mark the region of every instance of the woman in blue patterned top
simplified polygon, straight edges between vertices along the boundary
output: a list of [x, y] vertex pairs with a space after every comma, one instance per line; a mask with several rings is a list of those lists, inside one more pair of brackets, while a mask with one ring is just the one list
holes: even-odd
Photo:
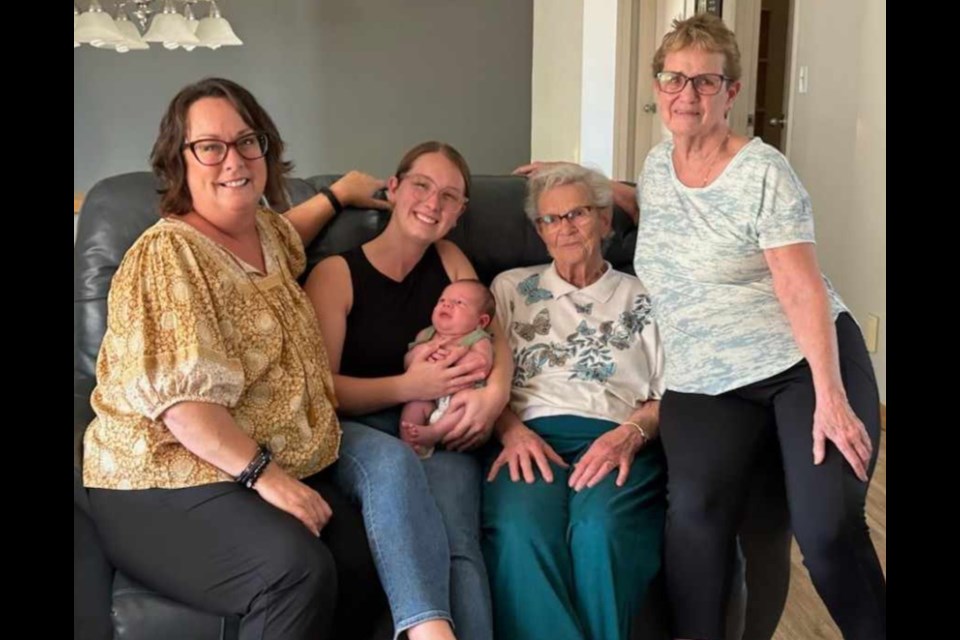
[[658, 408], [662, 388], [663, 355], [647, 292], [637, 278], [614, 270], [601, 254], [602, 239], [611, 232], [612, 192], [608, 180], [597, 172], [564, 164], [540, 173], [530, 181], [526, 210], [554, 261], [550, 264], [511, 270], [496, 277], [491, 288], [516, 363], [510, 402], [494, 426], [501, 445], [489, 470], [483, 498], [484, 553], [491, 582], [496, 637], [520, 640], [541, 638], [611, 640], [628, 637], [630, 620], [660, 565], [665, 505], [663, 452], [657, 440]]
[[640, 217], [634, 269], [651, 291], [655, 314], [664, 338], [666, 391], [661, 406], [663, 441], [669, 468], [669, 503], [665, 541], [665, 567], [676, 638], [723, 638], [724, 593], [733, 562], [735, 533], [758, 455], [775, 438], [782, 454], [792, 526], [814, 585], [846, 639], [885, 639], [885, 579], [865, 523], [864, 506], [880, 433], [879, 399], [874, 372], [858, 326], [817, 264], [810, 197], [783, 155], [758, 138], [750, 139], [732, 133], [726, 118], [741, 88], [740, 56], [734, 35], [717, 16], [701, 14], [674, 24], [655, 55], [653, 66], [659, 113], [672, 136], [649, 152], [636, 191], [615, 184], [617, 203]]

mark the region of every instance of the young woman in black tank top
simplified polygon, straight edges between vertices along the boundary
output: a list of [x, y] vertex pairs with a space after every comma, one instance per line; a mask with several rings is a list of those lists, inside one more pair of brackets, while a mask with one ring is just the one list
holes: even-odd
[[[466, 206], [469, 183], [467, 170], [458, 153], [442, 143], [425, 143], [408, 152], [395, 175], [389, 179], [387, 197], [395, 208], [385, 231], [359, 248], [321, 261], [310, 275], [305, 289], [315, 306], [334, 375], [339, 408], [342, 415], [362, 415], [417, 399], [437, 399], [481, 379], [481, 372], [441, 363], [416, 362], [404, 373], [402, 360], [408, 343], [418, 331], [430, 324], [430, 312], [444, 286], [457, 279], [476, 278], [476, 273], [460, 249], [442, 238], [453, 228]], [[466, 404], [466, 415], [446, 443], [449, 449], [467, 449], [486, 440], [493, 423], [509, 397], [511, 355], [494, 322], [498, 357], [486, 388], [466, 391], [459, 400]]]
[[[309, 277], [305, 288], [316, 310], [333, 372], [340, 413], [344, 418], [344, 458], [363, 458], [370, 450], [353, 451], [365, 429], [364, 416], [414, 400], [435, 399], [452, 393], [451, 410], [462, 405], [465, 415], [444, 442], [447, 451], [463, 451], [477, 446], [489, 438], [494, 423], [509, 398], [512, 357], [495, 318], [491, 328], [495, 338], [495, 366], [484, 389], [467, 388], [484, 377], [482, 371], [468, 365], [451, 364], [462, 354], [454, 350], [445, 362], [414, 361], [404, 372], [403, 355], [417, 332], [430, 324], [430, 313], [443, 288], [452, 281], [477, 276], [461, 249], [443, 239], [464, 212], [469, 195], [469, 172], [461, 156], [449, 146], [434, 142], [422, 144], [408, 152], [388, 182], [387, 198], [394, 206], [390, 221], [382, 234], [358, 248], [320, 262]], [[372, 548], [378, 545], [377, 536], [406, 535], [410, 526], [422, 528], [418, 536], [428, 536], [430, 527], [448, 528], [449, 552], [459, 560], [451, 565], [449, 598], [458, 636], [461, 640], [492, 639], [488, 585], [479, 546], [479, 465], [471, 456], [450, 453], [446, 460], [469, 471], [435, 480], [428, 470], [421, 500], [436, 500], [436, 505], [416, 506], [443, 512], [442, 521], [427, 525], [420, 516], [403, 519], [394, 513], [370, 513], [364, 503], [365, 520], [377, 521], [376, 532], [367, 526]], [[453, 638], [443, 605], [436, 606], [441, 615], [407, 628], [409, 638]], [[434, 483], [465, 482], [461, 495], [469, 496], [453, 506], [446, 505]], [[380, 554], [378, 568], [389, 597], [394, 578], [387, 554]], [[426, 556], [426, 541], [407, 552]], [[401, 614], [394, 608], [395, 623], [411, 610]], [[423, 557], [424, 564], [440, 562]], [[460, 531], [470, 532], [465, 541]], [[397, 447], [408, 446], [396, 439]]]

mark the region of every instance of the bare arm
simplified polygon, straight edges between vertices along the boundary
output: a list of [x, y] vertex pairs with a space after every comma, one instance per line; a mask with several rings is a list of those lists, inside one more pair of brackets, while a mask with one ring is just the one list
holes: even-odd
[[620, 427], [628, 427], [639, 433], [636, 429], [627, 423], [632, 422], [638, 425], [643, 429], [646, 439], [641, 438], [642, 442], [638, 443], [637, 451], [645, 445], [647, 441], [655, 439], [659, 433], [659, 414], [660, 400], [648, 400], [640, 405]]
[[[373, 198], [372, 194], [385, 186], [386, 182], [357, 171], [351, 171], [332, 185], [331, 190], [343, 206], [350, 206], [389, 210], [390, 204], [386, 201]], [[289, 210], [284, 214], [297, 231], [304, 245], [309, 245], [320, 231], [335, 216], [335, 210], [325, 194], [320, 193]]]
[[636, 188], [618, 181], [611, 180], [610, 183], [613, 190], [613, 195], [615, 204], [625, 211], [635, 224], [639, 225], [639, 208], [637, 199]]
[[489, 375], [492, 369], [494, 358], [494, 348], [491, 340], [482, 339], [472, 345], [470, 349], [465, 355], [460, 358], [459, 363], [468, 365], [483, 371], [485, 377]]
[[813, 452], [815, 464], [821, 464], [825, 454], [825, 442], [828, 438], [836, 445], [861, 480], [867, 482], [867, 470], [872, 451], [872, 443], [862, 423], [850, 407], [841, 377], [836, 332], [831, 316], [830, 302], [812, 243], [800, 243], [763, 251], [772, 274], [775, 293], [789, 321], [794, 338], [811, 369], [816, 399]]
[[[180, 402], [170, 407], [161, 415], [161, 419], [176, 439], [189, 451], [198, 457], [234, 477], [239, 476], [257, 453], [259, 445], [237, 425], [229, 411], [224, 406], [203, 402]], [[332, 510], [320, 494], [288, 474], [276, 463], [270, 462], [253, 487], [265, 501], [299, 519], [313, 534], [319, 536], [320, 531], [332, 515]]]
[[659, 400], [651, 400], [643, 403], [633, 411], [628, 420], [613, 428], [596, 439], [587, 451], [574, 466], [575, 468], [569, 479], [568, 485], [576, 491], [596, 486], [614, 469], [619, 469], [615, 484], [622, 487], [627, 478], [636, 453], [648, 442], [630, 422], [640, 425], [649, 440], [654, 438], [659, 428]]
[[452, 349], [449, 357], [437, 362], [428, 362], [425, 356], [413, 356], [406, 372], [400, 375], [376, 378], [364, 378], [340, 375], [341, 360], [346, 332], [346, 323], [353, 299], [352, 285], [348, 267], [343, 257], [335, 256], [321, 261], [310, 274], [305, 289], [317, 315], [333, 376], [340, 411], [349, 415], [360, 415], [418, 399], [435, 399], [451, 393], [458, 388], [483, 378], [461, 365], [449, 366], [449, 362], [461, 356], [465, 348]]
[[[498, 319], [494, 318], [487, 329], [493, 334], [493, 366], [487, 378], [487, 388], [495, 388], [496, 392], [490, 396], [496, 399], [498, 413], [504, 408], [509, 400], [513, 373], [513, 355], [506, 338], [505, 330], [501, 327]], [[496, 417], [491, 418], [491, 426]]]
[[258, 452], [258, 445], [253, 439], [240, 429], [227, 409], [220, 405], [201, 402], [180, 402], [170, 407], [161, 415], [161, 419], [173, 435], [185, 448], [198, 457], [234, 477], [239, 476]]

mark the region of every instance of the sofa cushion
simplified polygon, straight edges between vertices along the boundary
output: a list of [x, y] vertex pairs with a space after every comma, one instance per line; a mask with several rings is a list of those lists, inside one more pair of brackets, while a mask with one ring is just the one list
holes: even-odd
[[174, 638], [194, 638], [198, 640], [234, 640], [237, 636], [240, 619], [234, 616], [221, 616], [200, 611], [166, 598], [138, 584], [120, 571], [116, 571], [114, 579], [112, 616], [117, 640], [168, 640]]

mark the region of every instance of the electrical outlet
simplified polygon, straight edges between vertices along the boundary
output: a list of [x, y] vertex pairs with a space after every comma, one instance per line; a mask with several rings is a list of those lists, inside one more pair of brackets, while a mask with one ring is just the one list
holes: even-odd
[[873, 314], [868, 314], [865, 326], [865, 333], [864, 338], [868, 352], [872, 353], [876, 353], [878, 348], [878, 344], [880, 320], [878, 316]]

